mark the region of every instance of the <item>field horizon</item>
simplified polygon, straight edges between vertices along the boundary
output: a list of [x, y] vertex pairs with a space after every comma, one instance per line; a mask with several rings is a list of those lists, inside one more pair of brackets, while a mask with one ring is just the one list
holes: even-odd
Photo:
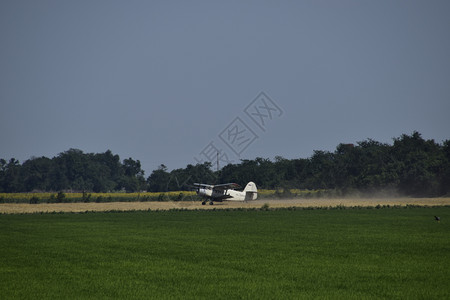
[[[270, 299], [326, 298], [349, 299], [374, 299], [378, 298], [401, 299], [432, 299], [445, 298], [450, 292], [448, 284], [450, 277], [450, 207], [398, 207], [374, 209], [363, 208], [343, 209], [213, 210], [175, 210], [65, 214], [0, 214], [0, 292], [3, 298], [40, 299], [70, 298], [195, 299], [236, 299], [247, 298]], [[442, 217], [440, 222], [434, 221], [434, 214]]]

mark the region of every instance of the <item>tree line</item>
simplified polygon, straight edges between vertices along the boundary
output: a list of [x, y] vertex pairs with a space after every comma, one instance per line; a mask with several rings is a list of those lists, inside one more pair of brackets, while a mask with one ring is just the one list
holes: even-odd
[[95, 154], [93, 153], [83, 153], [83, 151], [76, 149], [72, 149], [63, 152], [51, 159], [46, 157], [34, 157], [20, 164], [18, 160], [12, 158], [8, 162], [4, 159], [0, 159], [0, 192], [59, 191], [65, 190], [103, 192], [119, 190], [125, 190], [130, 192], [139, 190], [145, 187], [144, 171], [141, 168], [140, 160], [125, 159], [121, 162], [119, 156], [114, 154], [109, 150], [104, 153]]
[[211, 164], [207, 163], [195, 166], [189, 165], [184, 169], [178, 169], [168, 172], [163, 164], [158, 170], [153, 171], [148, 179], [150, 191], [159, 191], [164, 188], [168, 190], [180, 190], [180, 187], [188, 187], [189, 182], [202, 182], [213, 183], [236, 182], [244, 185], [249, 181], [254, 181], [259, 188], [270, 189], [316, 189], [335, 190], [342, 194], [355, 192], [374, 193], [381, 191], [389, 191], [404, 195], [417, 196], [441, 196], [450, 194], [450, 140], [446, 140], [441, 145], [433, 140], [424, 140], [419, 132], [415, 132], [410, 135], [403, 134], [399, 138], [395, 138], [392, 145], [379, 142], [369, 139], [353, 144], [339, 144], [334, 152], [316, 150], [310, 158], [288, 159], [278, 156], [273, 160], [258, 157], [253, 160], [243, 160], [238, 164], [230, 164], [224, 167], [218, 172], [211, 171]]
[[255, 181], [259, 188], [270, 189], [316, 189], [334, 190], [344, 194], [356, 191], [366, 193], [389, 191], [412, 196], [440, 196], [450, 194], [450, 139], [438, 144], [433, 140], [426, 140], [416, 131], [410, 135], [405, 134], [393, 139], [393, 144], [386, 144], [369, 139], [353, 144], [339, 144], [333, 152], [316, 150], [310, 158], [286, 159], [278, 155], [274, 160], [258, 157], [252, 160], [242, 160], [237, 164], [228, 164], [218, 171], [212, 170], [212, 165], [208, 162], [192, 165], [170, 171], [162, 163], [146, 180], [139, 160], [126, 159], [121, 162], [118, 155], [113, 155], [109, 150], [101, 154], [84, 153], [80, 150], [71, 149], [51, 159], [43, 157], [29, 159], [21, 165], [15, 158], [8, 161], [0, 159], [0, 192], [26, 192], [36, 190], [48, 191], [69, 190], [101, 192], [124, 190], [131, 192], [145, 190], [157, 192], [190, 190], [193, 182], [212, 183], [236, 182], [244, 186], [249, 181]]

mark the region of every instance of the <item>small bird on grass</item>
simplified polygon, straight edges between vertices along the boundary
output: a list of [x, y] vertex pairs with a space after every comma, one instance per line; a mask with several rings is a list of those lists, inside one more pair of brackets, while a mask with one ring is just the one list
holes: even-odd
[[440, 221], [440, 217], [438, 216], [434, 216], [435, 220], [439, 223]]

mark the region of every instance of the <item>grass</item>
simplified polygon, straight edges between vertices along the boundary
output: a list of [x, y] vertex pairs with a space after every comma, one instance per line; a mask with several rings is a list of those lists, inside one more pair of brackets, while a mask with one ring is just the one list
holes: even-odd
[[[175, 211], [67, 214], [0, 215], [0, 294], [3, 299], [82, 298], [225, 299], [255, 298], [259, 299], [304, 298], [355, 299], [367, 298], [412, 299], [435, 299], [447, 297], [450, 293], [450, 207], [421, 208], [410, 207], [406, 208], [374, 209], [212, 211]], [[433, 215], [439, 215], [443, 221], [438, 223], [434, 221]]]

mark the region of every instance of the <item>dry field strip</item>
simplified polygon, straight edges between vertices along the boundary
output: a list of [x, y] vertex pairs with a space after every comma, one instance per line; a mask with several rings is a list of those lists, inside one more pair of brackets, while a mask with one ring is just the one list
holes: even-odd
[[4, 203], [0, 205], [0, 214], [35, 213], [67, 212], [114, 211], [155, 210], [188, 209], [216, 209], [259, 208], [266, 204], [271, 208], [296, 207], [333, 207], [340, 206], [351, 207], [358, 206], [367, 207], [380, 205], [399, 206], [413, 205], [428, 206], [441, 206], [450, 205], [450, 197], [440, 198], [356, 198], [298, 199], [265, 199], [248, 202], [223, 202], [212, 205], [202, 205], [201, 202], [186, 201], [148, 202], [119, 202], [97, 203], [53, 203], [31, 204]]

